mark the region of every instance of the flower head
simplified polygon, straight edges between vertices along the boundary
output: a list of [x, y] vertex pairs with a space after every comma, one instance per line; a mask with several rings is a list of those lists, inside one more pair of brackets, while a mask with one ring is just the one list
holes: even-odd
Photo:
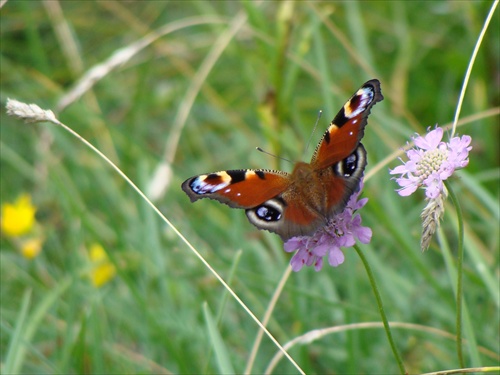
[[299, 236], [291, 238], [283, 245], [286, 252], [297, 251], [290, 261], [293, 271], [299, 271], [304, 265], [309, 266], [314, 265], [316, 271], [319, 271], [323, 265], [323, 257], [327, 256], [328, 262], [331, 266], [335, 267], [343, 263], [345, 259], [340, 247], [351, 247], [356, 243], [356, 239], [365, 244], [370, 243], [372, 232], [370, 228], [361, 226], [361, 217], [356, 211], [363, 207], [369, 199], [365, 198], [357, 201], [362, 187], [361, 181], [359, 190], [351, 196], [343, 212], [336, 215], [331, 219], [325, 227], [319, 229], [311, 236]]
[[112, 279], [116, 273], [116, 269], [113, 263], [110, 262], [108, 257], [103, 247], [99, 244], [92, 244], [89, 250], [89, 256], [92, 263], [93, 267], [90, 277], [93, 285], [98, 288], [102, 286]]
[[444, 202], [448, 194], [444, 181], [452, 175], [456, 169], [464, 168], [469, 164], [468, 155], [471, 148], [471, 137], [466, 135], [459, 137], [454, 137], [448, 142], [442, 142], [443, 129], [437, 127], [423, 137], [419, 136], [414, 137], [414, 142], [416, 147], [407, 151], [408, 161], [389, 172], [393, 174], [400, 174], [396, 181], [401, 188], [397, 192], [402, 196], [409, 196], [419, 187], [424, 186], [427, 204], [421, 215], [423, 225], [422, 226], [421, 249], [426, 250], [429, 246], [433, 235], [439, 226], [440, 221], [444, 213]]
[[13, 203], [6, 203], [2, 205], [1, 224], [2, 233], [10, 237], [17, 237], [27, 233], [33, 228], [35, 221], [35, 215], [36, 209], [31, 202], [31, 197], [27, 194], [23, 194]]
[[434, 199], [445, 192], [443, 182], [453, 174], [456, 169], [464, 168], [468, 163], [468, 155], [472, 147], [470, 146], [471, 140], [471, 136], [454, 137], [448, 142], [442, 142], [443, 132], [442, 128], [437, 127], [423, 137], [419, 136], [413, 137], [416, 148], [413, 148], [407, 151], [408, 161], [389, 172], [392, 174], [400, 174], [401, 176], [395, 180], [401, 188], [398, 191], [399, 195], [404, 196], [408, 196], [417, 190], [418, 187], [424, 186], [427, 198]]
[[43, 243], [43, 239], [40, 237], [35, 237], [26, 240], [22, 242], [20, 250], [22, 255], [26, 258], [30, 260], [35, 258], [41, 252]]

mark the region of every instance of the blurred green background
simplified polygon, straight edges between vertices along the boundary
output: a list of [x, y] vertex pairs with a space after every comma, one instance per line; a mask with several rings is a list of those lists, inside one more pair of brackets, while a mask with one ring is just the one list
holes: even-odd
[[[278, 237], [249, 225], [244, 213], [208, 200], [191, 204], [179, 185], [189, 176], [212, 171], [250, 167], [292, 170], [290, 164], [254, 151], [256, 146], [291, 160], [308, 160], [324, 129], [350, 95], [367, 79], [379, 78], [385, 100], [374, 107], [363, 140], [370, 161], [363, 195], [370, 199], [363, 211], [363, 223], [373, 229], [372, 243], [362, 247], [374, 270], [389, 320], [431, 327], [455, 334], [455, 280], [447, 262], [447, 245], [452, 257], [456, 254], [457, 234], [456, 212], [451, 202], [447, 204], [440, 241], [434, 240], [428, 253], [420, 253], [420, 213], [425, 204], [423, 191], [406, 198], [399, 197], [387, 171], [398, 164], [396, 157], [386, 166], [381, 161], [409, 141], [409, 136], [435, 125], [451, 124], [468, 62], [492, 1], [269, 2], [237, 1], [134, 1], [112, 2], [78, 1], [9, 1], [1, 8], [1, 104], [10, 97], [56, 111], [58, 118], [99, 148], [143, 189], [157, 194], [156, 205], [229, 283], [256, 315], [260, 318], [290, 261]], [[171, 373], [244, 372], [258, 327], [186, 246], [100, 158], [67, 133], [51, 124], [24, 125], [1, 110], [1, 200], [4, 205], [27, 193], [36, 208], [36, 225], [24, 238], [1, 236], [1, 373]], [[458, 133], [473, 136], [469, 167], [456, 174], [451, 183], [461, 202], [465, 224], [465, 302], [470, 323], [465, 350], [467, 366], [491, 366], [499, 363], [499, 174], [500, 24], [497, 10], [480, 48], [462, 108]], [[269, 329], [282, 344], [313, 329], [381, 320], [362, 264], [352, 249], [345, 249], [346, 262], [338, 268], [306, 269], [291, 275], [272, 314]], [[398, 369], [382, 328], [340, 332], [291, 349], [290, 354], [306, 373], [397, 373]], [[459, 368], [454, 339], [420, 329], [399, 328], [392, 331], [409, 373], [416, 373]], [[97, 287], [89, 276], [98, 270], [89, 250], [97, 244], [104, 249], [113, 271], [110, 278]], [[260, 346], [252, 372], [262, 373], [277, 350], [267, 337]], [[81, 81], [89, 82], [89, 71], [103, 74], [91, 88], [62, 108], [61, 104]], [[41, 252], [31, 260], [21, 253], [22, 241], [30, 236], [43, 239]], [[210, 337], [204, 303], [217, 319], [221, 343]], [[172, 172], [153, 184], [156, 169], [166, 161]], [[282, 359], [274, 373], [296, 373], [294, 366]], [[309, 149], [305, 149], [320, 108], [324, 112]], [[120, 59], [141, 40], [145, 42], [127, 59]]]

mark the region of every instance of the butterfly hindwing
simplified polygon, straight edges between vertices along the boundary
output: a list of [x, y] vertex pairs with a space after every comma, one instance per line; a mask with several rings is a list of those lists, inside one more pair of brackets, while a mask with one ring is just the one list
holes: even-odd
[[360, 142], [353, 153], [330, 168], [325, 168], [317, 171], [318, 174], [321, 174], [321, 179], [327, 188], [326, 190], [325, 216], [329, 219], [335, 215], [343, 211], [349, 200], [352, 195], [359, 190], [359, 186], [367, 163], [366, 154], [366, 150]]
[[264, 229], [279, 235], [284, 241], [294, 236], [309, 234], [324, 222], [324, 218], [314, 211], [309, 209], [302, 200], [286, 200], [284, 196], [287, 192], [264, 202], [255, 208], [247, 209], [246, 212], [249, 221], [259, 229]]

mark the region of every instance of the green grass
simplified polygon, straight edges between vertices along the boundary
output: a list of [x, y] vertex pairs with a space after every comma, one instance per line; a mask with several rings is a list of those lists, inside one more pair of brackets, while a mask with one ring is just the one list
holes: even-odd
[[[396, 157], [386, 166], [381, 161], [404, 145], [414, 132], [424, 133], [427, 127], [452, 123], [469, 59], [492, 2], [210, 2], [206, 1], [94, 2], [23, 2], [9, 0], [1, 10], [0, 101], [3, 107], [8, 97], [54, 110], [61, 121], [70, 126], [112, 159], [141, 189], [147, 190], [160, 162], [171, 161], [172, 177], [156, 205], [261, 320], [290, 261], [278, 236], [258, 230], [248, 223], [244, 213], [208, 200], [191, 204], [179, 185], [190, 176], [206, 172], [247, 167], [291, 170], [290, 164], [255, 151], [256, 146], [291, 160], [308, 160], [324, 129], [348, 97], [368, 78], [380, 79], [385, 100], [373, 108], [363, 141], [369, 157], [364, 193], [370, 200], [362, 212], [363, 223], [374, 230], [371, 244], [359, 246], [371, 266], [390, 323], [396, 323], [391, 332], [408, 373], [420, 373], [460, 368], [455, 341], [455, 297], [458, 230], [456, 210], [449, 199], [440, 232], [426, 253], [420, 253], [421, 212], [425, 205], [423, 191], [402, 199], [387, 171], [398, 164]], [[184, 243], [123, 180], [94, 153], [62, 129], [51, 124], [25, 125], [1, 112], [1, 203], [13, 201], [20, 193], [30, 193], [37, 208], [38, 229], [45, 239], [42, 253], [32, 261], [22, 258], [14, 240], [1, 236], [1, 372], [30, 374], [75, 373], [243, 373], [247, 367], [259, 327]], [[464, 221], [464, 358], [466, 367], [499, 366], [500, 257], [499, 246], [499, 100], [500, 28], [497, 8], [479, 51], [462, 106], [458, 134], [471, 134], [473, 141], [469, 165], [450, 181], [460, 203]], [[346, 262], [338, 268], [306, 269], [290, 275], [271, 313], [267, 328], [282, 345], [315, 329], [339, 328], [315, 340], [291, 347], [289, 354], [305, 373], [399, 373], [399, 369], [382, 326], [379, 311], [362, 262], [353, 249], [345, 249]], [[93, 66], [104, 63], [112, 54], [165, 27], [173, 28], [108, 73], [80, 98], [59, 112], [58, 103]], [[117, 276], [100, 289], [89, 282], [88, 247], [100, 242], [117, 268]], [[250, 371], [262, 374], [279, 349], [264, 335]], [[298, 373], [289, 361], [281, 358], [273, 373]], [[308, 151], [306, 147], [319, 109], [324, 113]]]

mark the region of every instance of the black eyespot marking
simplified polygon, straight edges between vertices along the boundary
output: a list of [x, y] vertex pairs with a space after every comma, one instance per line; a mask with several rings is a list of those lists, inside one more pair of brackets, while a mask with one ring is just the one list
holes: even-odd
[[358, 176], [362, 174], [366, 165], [366, 152], [362, 144], [359, 144], [355, 151], [350, 155], [332, 166], [332, 170], [335, 175], [340, 177], [349, 178]]
[[220, 178], [219, 174], [215, 173], [211, 173], [207, 175], [205, 179], [206, 180], [214, 179], [218, 179]]
[[262, 171], [256, 170], [255, 173], [260, 179], [264, 180], [265, 178], [265, 173]]
[[356, 170], [358, 166], [358, 157], [356, 152], [346, 158], [342, 161], [343, 167], [343, 173], [345, 177], [350, 177]]
[[281, 196], [277, 196], [253, 208], [246, 210], [246, 214], [249, 220], [252, 224], [256, 226], [260, 229], [265, 229], [269, 230], [273, 232], [277, 232], [277, 227], [280, 223], [284, 216], [283, 213], [286, 207], [286, 203]]
[[256, 215], [261, 219], [268, 222], [281, 220], [280, 219], [282, 215], [281, 212], [272, 207], [268, 205], [262, 205], [258, 207], [257, 207], [255, 211]]
[[225, 172], [231, 177], [231, 183], [236, 183], [245, 180], [246, 171], [244, 170], [230, 170]]

